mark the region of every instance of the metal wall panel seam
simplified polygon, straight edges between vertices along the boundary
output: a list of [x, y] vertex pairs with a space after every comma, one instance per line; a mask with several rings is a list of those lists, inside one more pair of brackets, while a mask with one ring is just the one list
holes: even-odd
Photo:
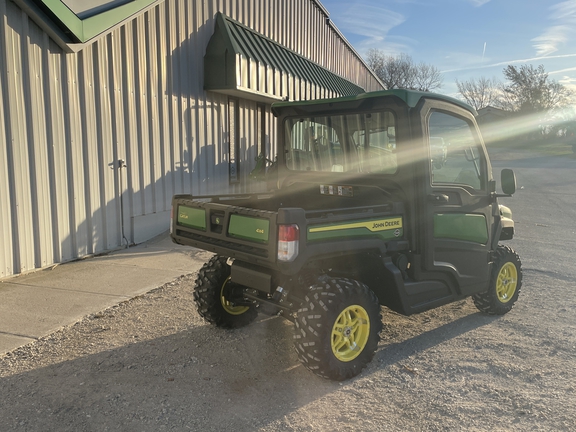
[[[214, 135], [212, 130], [214, 112], [212, 108], [213, 98], [218, 97], [203, 91], [204, 71], [202, 62], [195, 62], [196, 75], [193, 79], [193, 92], [197, 98], [200, 117], [197, 123], [199, 142], [199, 155], [206, 148], [210, 149], [204, 156], [203, 168], [205, 171], [203, 189], [205, 194], [214, 194], [221, 193], [220, 177], [217, 173], [222, 165], [223, 147]], [[215, 12], [213, 10], [213, 0], [200, 4], [194, 11], [194, 32], [198, 36], [194, 38], [195, 59], [203, 58], [207, 44], [213, 32]], [[242, 13], [240, 5], [237, 13]]]
[[238, 133], [238, 152], [235, 156], [239, 162], [239, 181], [237, 185], [235, 185], [235, 193], [244, 193], [246, 180], [244, 172], [246, 163], [246, 156], [244, 152], [246, 144], [246, 104], [249, 102], [244, 99], [240, 99], [238, 105], [238, 118], [239, 122]]
[[244, 19], [248, 26], [252, 27], [253, 23], [252, 20], [251, 11], [251, 7], [250, 9], [251, 2], [249, 1], [243, 2], [244, 4]]
[[52, 208], [53, 220], [57, 227], [54, 231], [54, 248], [59, 250], [58, 263], [72, 259], [74, 255], [72, 242], [70, 217], [72, 210], [70, 206], [69, 182], [69, 167], [67, 163], [68, 136], [66, 122], [70, 120], [64, 117], [64, 99], [67, 94], [67, 88], [64, 58], [62, 51], [54, 42], [50, 40], [50, 51], [47, 55], [49, 88], [51, 124], [51, 152], [53, 164], [50, 168], [53, 179], [52, 192], [54, 197], [52, 201], [53, 209]]
[[151, 77], [153, 72], [150, 67], [149, 49], [150, 45], [148, 26], [148, 12], [138, 18], [137, 34], [136, 37], [139, 54], [138, 69], [138, 88], [140, 96], [138, 100], [140, 104], [139, 129], [141, 132], [141, 139], [138, 145], [140, 157], [138, 161], [138, 168], [141, 173], [141, 189], [144, 199], [143, 215], [150, 214], [155, 212], [155, 183], [154, 150], [152, 146], [155, 131], [152, 122], [153, 111], [152, 100], [153, 97], [152, 92]]
[[271, 39], [278, 41], [277, 28], [277, 21], [278, 23], [277, 17], [279, 12], [278, 7], [278, 1], [274, 0], [270, 0], [270, 7], [268, 11], [268, 18], [270, 26], [270, 33], [269, 35]]
[[192, 56], [195, 51], [196, 38], [198, 37], [195, 23], [193, 17], [195, 13], [191, 10], [197, 6], [189, 2], [182, 1], [179, 16], [181, 29], [178, 42], [178, 48], [173, 55], [179, 62], [180, 70], [180, 81], [179, 96], [181, 100], [179, 117], [184, 135], [183, 144], [183, 152], [188, 170], [188, 176], [185, 182], [185, 193], [199, 194], [199, 170], [197, 156], [200, 151], [197, 131], [198, 117], [197, 113], [198, 105], [197, 95], [193, 94], [191, 86], [191, 75], [193, 76], [196, 68]]
[[51, 260], [46, 263], [47, 265], [61, 261], [60, 234], [58, 219], [58, 204], [56, 188], [56, 180], [54, 146], [55, 123], [54, 114], [58, 113], [52, 111], [51, 82], [50, 78], [51, 74], [50, 69], [49, 55], [50, 51], [50, 40], [46, 32], [41, 32], [41, 62], [43, 95], [42, 95], [45, 118], [46, 154], [47, 173], [46, 178], [46, 191], [49, 206], [46, 210], [50, 215], [49, 239], [51, 250]]
[[261, 5], [262, 25], [263, 32], [266, 36], [271, 38], [272, 34], [272, 22], [271, 18], [273, 11], [272, 7], [271, 0], [260, 0], [262, 1]]
[[117, 208], [119, 201], [116, 194], [116, 169], [111, 169], [117, 165], [114, 130], [114, 119], [111, 106], [114, 95], [114, 81], [110, 79], [109, 69], [113, 62], [109, 51], [108, 40], [115, 33], [111, 33], [105, 37], [99, 40], [94, 49], [94, 66], [95, 82], [97, 86], [95, 90], [97, 137], [96, 141], [98, 160], [98, 177], [100, 193], [99, 198], [99, 207], [98, 211], [101, 215], [101, 234], [102, 240], [98, 244], [102, 245], [103, 250], [117, 248], [120, 244], [120, 239], [117, 228], [118, 222], [117, 217], [118, 213]]
[[[21, 49], [21, 78], [23, 93], [23, 107], [25, 116], [20, 118], [23, 122], [27, 132], [23, 135], [24, 141], [20, 144], [26, 147], [28, 171], [29, 173], [29, 189], [21, 191], [29, 196], [27, 196], [28, 201], [29, 199], [31, 224], [26, 227], [23, 231], [27, 238], [26, 247], [32, 249], [28, 252], [33, 255], [33, 261], [27, 263], [25, 267], [29, 270], [40, 266], [41, 256], [40, 234], [39, 227], [40, 222], [39, 207], [39, 195], [37, 187], [40, 182], [38, 178], [38, 168], [36, 165], [36, 155], [35, 140], [36, 136], [35, 119], [35, 101], [33, 101], [33, 96], [36, 92], [36, 82], [32, 78], [32, 72], [34, 59], [33, 55], [34, 47], [31, 43], [31, 35], [30, 22], [26, 14], [22, 10], [21, 14], [22, 20], [22, 31], [20, 35]], [[32, 232], [31, 239], [28, 233]]]
[[[302, 55], [304, 55], [301, 49], [300, 40], [303, 37], [301, 25], [302, 21], [302, 16], [298, 14], [298, 6], [301, 0], [298, 0], [294, 2], [285, 2], [286, 11], [284, 17], [284, 25], [286, 36], [286, 41], [285, 46]], [[300, 38], [296, 35], [300, 35]]]
[[[221, 178], [217, 176], [218, 170], [222, 166], [223, 154], [223, 146], [214, 135], [210, 126], [212, 121], [213, 111], [211, 107], [213, 99], [219, 96], [203, 91], [204, 71], [202, 62], [195, 62], [191, 79], [193, 86], [194, 99], [197, 107], [193, 115], [195, 121], [196, 143], [194, 147], [196, 151], [194, 165], [199, 170], [195, 174], [195, 179], [199, 183], [197, 186], [200, 194], [213, 194], [220, 193], [221, 186], [218, 182], [223, 180], [227, 182], [227, 175]], [[197, 4], [193, 11], [194, 30], [192, 34], [194, 51], [194, 58], [203, 58], [207, 44], [213, 32], [215, 22], [214, 18], [213, 1]], [[241, 6], [236, 4], [236, 15], [242, 14]]]
[[87, 254], [85, 231], [81, 232], [80, 224], [85, 221], [84, 190], [83, 191], [84, 181], [82, 165], [83, 161], [82, 150], [81, 121], [79, 115], [80, 111], [78, 83], [78, 56], [61, 56], [65, 73], [66, 85], [64, 100], [64, 114], [66, 134], [66, 164], [68, 168], [68, 192], [70, 212], [69, 216], [70, 224], [70, 235], [72, 250], [72, 257], [75, 258]]
[[[198, 105], [194, 95], [191, 94], [190, 77], [190, 71], [193, 71], [194, 62], [190, 59], [193, 46], [193, 42], [188, 36], [195, 33], [190, 10], [193, 6], [191, 3], [182, 0], [179, 2], [180, 8], [177, 18], [179, 19], [180, 31], [178, 35], [178, 46], [173, 53], [173, 57], [177, 59], [179, 63], [180, 77], [180, 85], [178, 92], [180, 100], [178, 117], [182, 130], [183, 156], [186, 162], [189, 174], [184, 184], [184, 193], [199, 193], [194, 188], [196, 183], [194, 179], [198, 175], [198, 171], [194, 165], [195, 155], [199, 149], [196, 130], [197, 119], [193, 112]], [[198, 144], [198, 150], [194, 150]]]
[[323, 29], [325, 29], [325, 19], [319, 15], [317, 24], [318, 28], [322, 28], [324, 31], [320, 31], [319, 42], [319, 46], [316, 48], [318, 52], [317, 57], [318, 63], [328, 68], [327, 64], [326, 55], [328, 45], [328, 41], [327, 32]]
[[26, 111], [24, 93], [25, 82], [24, 84], [23, 63], [26, 53], [23, 40], [23, 26], [22, 21], [28, 18], [12, 3], [7, 3], [7, 13], [13, 17], [11, 21], [18, 27], [13, 28], [7, 27], [7, 58], [14, 60], [8, 64], [8, 73], [12, 72], [8, 86], [9, 116], [11, 136], [8, 142], [8, 153], [9, 163], [12, 167], [11, 191], [12, 215], [14, 234], [13, 240], [19, 246], [14, 255], [15, 259], [14, 266], [17, 273], [34, 268], [34, 244], [27, 234], [33, 223], [31, 212], [29, 160], [27, 138], [26, 122], [21, 120], [26, 118]]
[[256, 108], [256, 104], [251, 101], [244, 101], [240, 106], [241, 129], [240, 132], [240, 150], [241, 182], [242, 192], [244, 193], [249, 190], [249, 173], [253, 166], [253, 159], [256, 158], [252, 154], [256, 142], [253, 135], [255, 128], [255, 123], [254, 112]]
[[162, 193], [159, 207], [160, 211], [166, 211], [170, 209], [172, 195], [174, 194], [174, 175], [172, 151], [172, 142], [170, 138], [168, 109], [168, 86], [167, 67], [168, 65], [166, 47], [166, 31], [167, 23], [164, 5], [159, 5], [154, 10], [156, 17], [155, 35], [156, 41], [156, 66], [158, 70], [158, 88], [157, 86], [159, 114], [158, 113], [160, 170], [162, 177]]
[[147, 49], [146, 50], [146, 68], [148, 71], [146, 85], [148, 112], [148, 130], [149, 140], [148, 144], [149, 150], [149, 163], [148, 167], [150, 174], [150, 178], [149, 183], [145, 187], [151, 191], [152, 207], [152, 213], [156, 213], [163, 208], [162, 197], [163, 180], [162, 169], [160, 162], [160, 136], [158, 120], [159, 120], [158, 81], [156, 54], [156, 44], [152, 41], [152, 37], [156, 32], [154, 31], [156, 20], [152, 9], [144, 15], [145, 19], [145, 26], [144, 30]]
[[134, 45], [134, 62], [136, 69], [134, 72], [134, 86], [136, 109], [136, 125], [137, 139], [130, 143], [133, 160], [131, 164], [133, 173], [135, 173], [134, 179], [137, 180], [138, 187], [134, 192], [137, 198], [136, 202], [138, 203], [137, 212], [134, 216], [147, 214], [151, 212], [151, 202], [147, 188], [150, 176], [149, 141], [150, 137], [148, 133], [147, 121], [148, 117], [147, 112], [146, 79], [147, 81], [146, 58], [146, 41], [143, 35], [144, 17], [139, 16], [133, 23], [132, 39], [127, 42]]
[[98, 178], [97, 134], [96, 120], [96, 104], [94, 95], [95, 89], [94, 76], [93, 53], [95, 45], [94, 44], [87, 47], [76, 57], [79, 63], [78, 77], [79, 89], [79, 110], [81, 122], [81, 144], [82, 152], [77, 154], [82, 160], [83, 174], [83, 183], [79, 183], [84, 187], [84, 199], [85, 215], [81, 222], [84, 226], [83, 231], [86, 235], [86, 246], [88, 255], [95, 252], [95, 231], [101, 227], [100, 215], [94, 218], [93, 209], [98, 209], [100, 205], [100, 190]]
[[139, 51], [137, 42], [138, 38], [138, 24], [137, 20], [133, 20], [126, 26], [126, 30], [122, 35], [122, 46], [125, 51], [123, 57], [123, 71], [125, 94], [125, 111], [129, 117], [129, 124], [128, 133], [126, 139], [126, 157], [128, 184], [128, 190], [130, 205], [130, 240], [133, 241], [134, 237], [132, 226], [133, 218], [144, 214], [143, 182], [141, 178], [141, 171], [139, 162], [140, 156], [139, 144], [142, 140], [140, 125], [141, 112], [140, 107], [140, 91], [138, 73], [139, 75], [140, 64]]
[[202, 146], [199, 140], [200, 120], [199, 115], [200, 103], [199, 98], [192, 88], [193, 78], [197, 69], [194, 56], [197, 50], [198, 36], [198, 27], [195, 20], [197, 14], [195, 10], [198, 5], [189, 4], [186, 10], [184, 26], [185, 31], [182, 37], [182, 49], [180, 55], [182, 55], [182, 85], [185, 104], [183, 111], [183, 119], [186, 130], [186, 148], [191, 175], [188, 182], [189, 190], [193, 193], [200, 193], [200, 175], [199, 156]]
[[176, 19], [178, 3], [177, 1], [173, 2], [165, 2], [167, 12], [168, 22], [176, 25], [166, 25], [167, 38], [166, 36], [167, 51], [169, 58], [167, 62], [167, 74], [168, 78], [167, 85], [170, 100], [168, 104], [168, 123], [170, 134], [170, 139], [172, 156], [172, 169], [174, 172], [174, 194], [181, 193], [184, 191], [184, 184], [185, 172], [187, 168], [183, 154], [183, 147], [182, 124], [180, 120], [179, 111], [179, 98], [176, 91], [180, 88], [179, 68], [174, 53], [178, 45], [179, 20]]
[[5, 277], [14, 274], [13, 261], [14, 258], [13, 251], [14, 242], [12, 238], [12, 226], [10, 182], [8, 173], [9, 169], [13, 169], [7, 156], [10, 126], [8, 121], [9, 106], [7, 86], [8, 76], [8, 69], [6, 65], [7, 60], [5, 56], [7, 54], [6, 39], [7, 14], [5, 2], [0, 1], [0, 118], [4, 120], [0, 122], [0, 231], [3, 241], [0, 242], [0, 277]]
[[31, 170], [34, 174], [31, 192], [35, 223], [34, 229], [35, 267], [40, 269], [53, 262], [52, 233], [51, 206], [49, 189], [48, 156], [46, 128], [46, 103], [43, 77], [45, 73], [43, 67], [42, 54], [46, 47], [43, 47], [43, 31], [31, 21], [27, 20], [29, 27], [28, 31], [29, 37], [27, 41], [28, 49], [28, 73], [26, 78], [29, 82], [29, 102], [30, 122], [28, 128], [31, 132], [28, 137]]
[[264, 5], [264, 1], [266, 0], [256, 0], [258, 1], [258, 5], [256, 9], [257, 17], [258, 17], [257, 22], [257, 30], [261, 33], [265, 35], [268, 35], [267, 21], [265, 18], [265, 11], [269, 10]]
[[126, 237], [126, 232], [122, 233], [122, 226], [128, 226], [124, 217], [126, 213], [124, 194], [127, 181], [126, 176], [126, 168], [120, 168], [119, 159], [126, 160], [124, 152], [125, 144], [125, 136], [124, 113], [122, 100], [123, 96], [121, 84], [122, 80], [120, 37], [120, 31], [116, 30], [106, 37], [106, 48], [108, 55], [107, 77], [109, 85], [108, 90], [110, 102], [111, 136], [112, 143], [111, 168], [111, 180], [107, 188], [113, 188], [110, 192], [115, 205], [111, 206], [109, 213], [111, 219], [108, 224], [110, 234], [109, 241], [111, 245], [115, 239], [116, 245], [130, 243], [122, 237]]
[[102, 111], [106, 109], [106, 99], [102, 94], [106, 87], [107, 75], [101, 71], [104, 60], [101, 53], [103, 44], [105, 48], [105, 37], [95, 42], [92, 47], [89, 65], [91, 69], [92, 82], [90, 96], [94, 102], [94, 110], [91, 122], [95, 125], [95, 132], [88, 143], [90, 156], [85, 155], [86, 162], [91, 165], [90, 183], [94, 183], [91, 188], [91, 195], [90, 200], [91, 204], [90, 213], [92, 224], [90, 234], [93, 253], [104, 251], [108, 248], [108, 209], [106, 179], [109, 173], [112, 174], [105, 156], [105, 151], [111, 144], [108, 122], [110, 117], [109, 112], [106, 116]]
[[284, 1], [283, 3], [282, 1], [283, 7], [283, 11], [282, 16], [278, 18], [282, 20], [280, 25], [282, 26], [282, 35], [281, 44], [289, 47], [288, 30], [287, 20], [286, 18], [290, 16], [289, 13], [289, 6], [288, 2]]
[[141, 214], [141, 205], [140, 196], [135, 193], [140, 186], [137, 159], [137, 153], [134, 155], [133, 142], [138, 141], [137, 123], [136, 100], [137, 96], [135, 86], [134, 44], [132, 43], [133, 27], [133, 21], [120, 29], [120, 42], [119, 49], [121, 61], [120, 74], [122, 78], [122, 102], [124, 115], [123, 119], [124, 137], [123, 150], [127, 166], [124, 172], [126, 200], [123, 200], [125, 214], [124, 219], [125, 227], [125, 234], [131, 243], [134, 241], [134, 235], [132, 227], [132, 221], [134, 216]]
[[223, 131], [224, 125], [222, 121], [223, 113], [226, 109], [226, 104], [227, 98], [221, 95], [216, 94], [212, 94], [211, 100], [212, 128], [213, 141], [216, 148], [218, 148], [218, 159], [215, 163], [217, 170], [215, 179], [222, 179], [218, 181], [217, 193], [227, 192], [228, 188], [223, 186], [222, 184], [226, 185], [228, 169], [225, 157], [225, 146], [223, 136]]
[[313, 41], [317, 40], [311, 36], [313, 28], [313, 25], [311, 5], [310, 1], [305, 0], [301, 5], [303, 11], [302, 14], [305, 18], [304, 19], [304, 27], [302, 32], [303, 36], [303, 41], [304, 45], [303, 50], [305, 52], [305, 56], [312, 59], [312, 52], [311, 45]]

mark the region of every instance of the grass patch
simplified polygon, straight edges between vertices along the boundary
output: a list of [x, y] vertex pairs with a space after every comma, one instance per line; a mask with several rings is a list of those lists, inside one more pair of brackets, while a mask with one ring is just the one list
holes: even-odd
[[572, 145], [562, 141], [555, 141], [521, 140], [509, 141], [491, 142], [486, 144], [488, 149], [492, 148], [497, 149], [522, 150], [527, 150], [532, 151], [549, 156], [559, 156], [568, 157], [576, 160], [576, 154], [573, 153]]

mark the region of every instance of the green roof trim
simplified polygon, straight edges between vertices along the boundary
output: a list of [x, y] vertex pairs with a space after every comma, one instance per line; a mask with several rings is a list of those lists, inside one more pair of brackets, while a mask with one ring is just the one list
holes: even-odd
[[[276, 74], [275, 79], [282, 73], [295, 77], [304, 82], [326, 89], [343, 96], [355, 95], [364, 92], [363, 88], [317, 64], [233, 19], [219, 12], [216, 16], [215, 30], [207, 46], [204, 65], [205, 78], [204, 89], [232, 93], [236, 91], [242, 91], [246, 93], [259, 93], [264, 97], [279, 100], [288, 95], [275, 94], [268, 88], [263, 90], [256, 85], [254, 74], [272, 70]], [[240, 75], [247, 73], [241, 69], [246, 66], [241, 61], [247, 62], [248, 68], [252, 68], [248, 77]]]
[[59, 0], [40, 0], [36, 2], [40, 4], [52, 15], [53, 15], [77, 42], [84, 43], [104, 32], [151, 5], [160, 1], [158, 0], [135, 0], [125, 4], [117, 6], [93, 16], [83, 19], [79, 18], [66, 4]]
[[394, 89], [364, 93], [352, 96], [329, 99], [322, 99], [299, 102], [279, 102], [274, 104], [272, 108], [319, 105], [334, 102], [346, 102], [359, 101], [367, 99], [395, 96], [405, 102], [410, 108], [414, 108], [418, 104], [422, 98], [434, 99], [449, 102], [458, 105], [475, 114], [477, 113], [471, 106], [460, 100], [444, 95], [436, 93], [418, 91], [403, 89]]

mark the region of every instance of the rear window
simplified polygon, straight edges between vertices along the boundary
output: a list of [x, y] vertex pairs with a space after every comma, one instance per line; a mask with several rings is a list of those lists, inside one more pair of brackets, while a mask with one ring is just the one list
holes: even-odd
[[288, 169], [298, 171], [341, 172], [367, 172], [393, 174], [397, 171], [396, 152], [395, 117], [391, 111], [348, 115], [341, 115], [288, 119], [285, 123], [285, 129], [287, 148], [287, 157], [286, 161]]

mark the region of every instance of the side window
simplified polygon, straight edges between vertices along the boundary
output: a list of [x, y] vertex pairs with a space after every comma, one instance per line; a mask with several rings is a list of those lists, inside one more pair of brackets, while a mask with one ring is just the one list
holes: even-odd
[[482, 189], [485, 170], [485, 163], [469, 123], [463, 119], [450, 114], [434, 110], [430, 116], [428, 125], [429, 135], [429, 152], [433, 185], [450, 184], [466, 185], [478, 190]]

